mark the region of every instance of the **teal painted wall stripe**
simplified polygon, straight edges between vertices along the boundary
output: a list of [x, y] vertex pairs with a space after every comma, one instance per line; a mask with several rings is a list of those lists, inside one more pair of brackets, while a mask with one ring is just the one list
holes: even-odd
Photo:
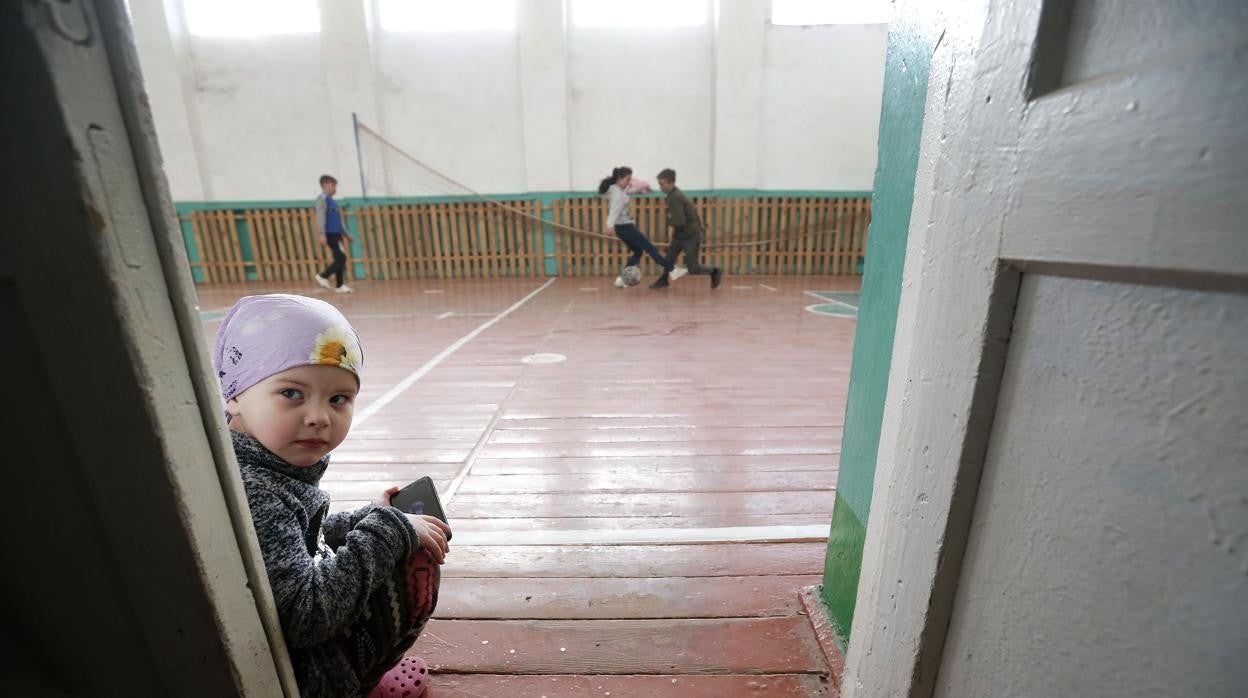
[[865, 528], [868, 522], [889, 373], [924, 116], [928, 77], [933, 40], [915, 25], [901, 20], [889, 26], [877, 166], [858, 321], [856, 328], [833, 521], [825, 567], [823, 597], [837, 625], [848, 642], [859, 579]]

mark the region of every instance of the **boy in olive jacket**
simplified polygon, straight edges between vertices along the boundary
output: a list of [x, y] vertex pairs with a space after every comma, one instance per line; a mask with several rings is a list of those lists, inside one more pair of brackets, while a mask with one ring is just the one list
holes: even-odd
[[[659, 173], [657, 177], [661, 190], [666, 194], [667, 212], [667, 223], [672, 233], [665, 260], [669, 266], [674, 264], [679, 255], [683, 252], [688, 273], [694, 275], [709, 275], [712, 289], [718, 287], [721, 281], [722, 271], [719, 267], [705, 267], [700, 264], [699, 253], [703, 232], [702, 223], [691, 201], [680, 189], [675, 186], [676, 174], [672, 168], [666, 168]], [[669, 276], [666, 271], [650, 288], [666, 288], [669, 284]]]

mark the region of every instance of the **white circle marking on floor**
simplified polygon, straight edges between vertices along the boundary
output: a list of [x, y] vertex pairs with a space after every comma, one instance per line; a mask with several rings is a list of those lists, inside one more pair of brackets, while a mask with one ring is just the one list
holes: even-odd
[[539, 364], [552, 364], [565, 361], [567, 357], [564, 355], [556, 353], [536, 353], [524, 357], [520, 360], [524, 363], [532, 365]]

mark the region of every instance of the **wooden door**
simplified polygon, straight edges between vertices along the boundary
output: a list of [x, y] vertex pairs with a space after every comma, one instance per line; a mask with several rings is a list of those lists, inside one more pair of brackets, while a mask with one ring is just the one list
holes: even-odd
[[899, 421], [889, 482], [877, 486], [846, 676], [846, 696], [1230, 696], [1248, 681], [1248, 438], [1248, 227], [1238, 209], [1248, 195], [1248, 5], [1230, 0], [1205, 2], [1053, 0], [1044, 3], [992, 2], [974, 49], [943, 124], [948, 133], [923, 153], [940, 161], [932, 178], [935, 206], [923, 212], [921, 297], [913, 317], [913, 348], [903, 384]]

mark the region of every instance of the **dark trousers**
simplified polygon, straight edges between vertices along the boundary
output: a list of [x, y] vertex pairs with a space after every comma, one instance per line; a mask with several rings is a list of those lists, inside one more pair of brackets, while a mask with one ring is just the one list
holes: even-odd
[[321, 278], [329, 279], [332, 272], [335, 278], [334, 287], [339, 287], [343, 285], [343, 276], [345, 268], [346, 256], [342, 249], [342, 236], [330, 234], [327, 237], [329, 247], [332, 253], [333, 260], [320, 274]]
[[636, 266], [639, 262], [643, 253], [647, 254], [666, 272], [672, 270], [672, 264], [668, 262], [648, 238], [634, 224], [617, 224], [614, 228], [616, 234], [630, 250], [630, 255], [625, 266]]
[[686, 267], [689, 274], [698, 275], [709, 275], [714, 271], [715, 267], [707, 267], [700, 264], [700, 254], [701, 235], [683, 235], [677, 234], [669, 244], [666, 257], [666, 261], [670, 269], [675, 263], [679, 255], [683, 252], [685, 256]]

